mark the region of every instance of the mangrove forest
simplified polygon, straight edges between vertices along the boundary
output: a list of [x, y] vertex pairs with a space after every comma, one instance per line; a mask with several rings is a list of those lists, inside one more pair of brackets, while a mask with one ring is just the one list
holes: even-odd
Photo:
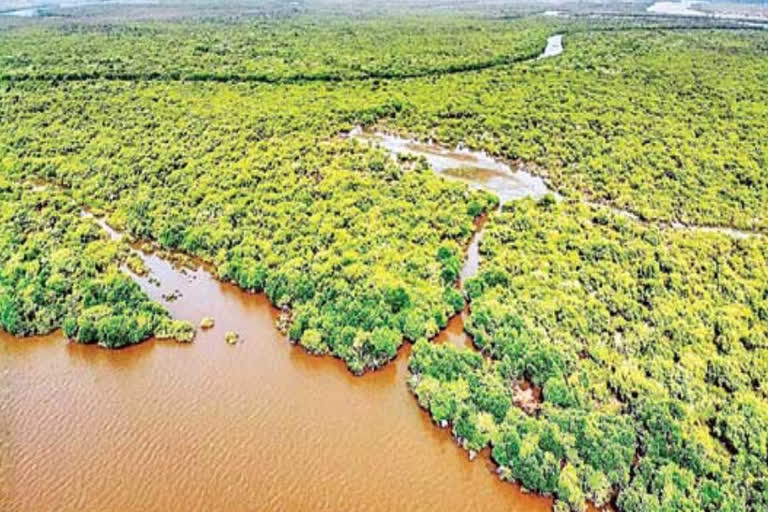
[[[207, 344], [231, 358], [247, 351], [265, 355], [258, 342], [267, 335], [239, 320], [231, 301], [257, 300], [282, 346], [340, 362], [357, 386], [389, 374], [389, 387], [406, 393], [410, 412], [453, 440], [452, 455], [490, 460], [484, 476], [532, 494], [544, 510], [583, 512], [589, 507], [620, 512], [768, 512], [768, 12], [758, 4], [686, 4], [686, 13], [664, 13], [666, 2], [462, 2], [321, 0], [190, 3], [162, 0], [154, 3], [92, 2], [38, 6], [32, 2], [0, 2], [0, 326], [6, 351], [59, 339], [50, 349], [109, 363], [144, 346], [169, 347], [180, 365]], [[22, 353], [6, 357], [9, 392], [0, 398], [0, 467], [0, 505], [6, 495], [10, 512], [31, 506], [22, 439], [13, 394], [31, 383], [22, 379], [30, 364]], [[307, 510], [288, 501], [234, 503], [176, 497], [178, 509]], [[276, 389], [255, 370], [236, 407]], [[279, 443], [283, 426], [240, 412]], [[119, 504], [95, 500], [82, 509], [72, 500], [62, 509], [105, 510]], [[454, 321], [466, 344], [440, 341]], [[446, 510], [430, 501], [413, 497], [412, 510]], [[230, 375], [211, 361], [207, 383]], [[339, 369], [312, 369], [322, 396], [324, 374]], [[210, 278], [207, 291], [189, 300], [184, 296]], [[337, 431], [333, 443], [344, 452], [346, 431]], [[386, 510], [391, 506], [371, 501], [359, 509]], [[196, 416], [217, 416], [215, 402]], [[385, 374], [399, 360], [408, 371]], [[193, 431], [192, 412], [178, 421]], [[91, 372], [79, 362], [66, 373]], [[438, 465], [424, 469], [434, 475], [449, 470]], [[335, 508], [318, 497], [315, 510]], [[122, 400], [120, 380], [109, 396]]]

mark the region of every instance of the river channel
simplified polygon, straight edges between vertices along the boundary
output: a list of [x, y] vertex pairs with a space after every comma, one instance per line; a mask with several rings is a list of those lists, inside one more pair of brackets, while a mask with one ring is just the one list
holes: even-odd
[[[407, 389], [409, 344], [402, 347], [396, 360], [382, 370], [355, 378], [338, 359], [315, 357], [290, 344], [274, 325], [278, 314], [263, 295], [249, 294], [233, 285], [221, 283], [203, 269], [179, 269], [155, 255], [145, 255], [150, 274], [137, 280], [153, 298], [165, 304], [175, 317], [197, 324], [204, 315], [214, 316], [217, 324], [188, 345], [154, 341], [115, 351], [69, 343], [59, 332], [43, 338], [17, 339], [0, 332], [0, 502], [2, 511], [135, 511], [222, 510], [313, 511], [470, 510], [542, 511], [551, 509], [551, 500], [527, 494], [495, 477], [487, 455], [471, 462], [451, 437], [449, 430], [436, 428]], [[244, 341], [234, 346], [226, 345], [223, 334], [231, 329], [240, 333]], [[455, 320], [452, 329], [462, 332]]]
[[[407, 389], [409, 344], [402, 346], [396, 360], [381, 370], [355, 378], [340, 361], [329, 357], [315, 357], [290, 344], [275, 326], [279, 313], [262, 294], [250, 294], [231, 284], [219, 282], [204, 268], [178, 268], [156, 254], [141, 254], [151, 273], [135, 279], [152, 298], [165, 305], [175, 317], [197, 325], [204, 316], [213, 316], [217, 324], [188, 345], [153, 340], [121, 350], [112, 351], [68, 342], [61, 333], [21, 340], [0, 332], [0, 511], [173, 511], [177, 510], [354, 511], [550, 511], [552, 500], [522, 492], [519, 486], [499, 481], [487, 453], [470, 462], [446, 429], [436, 428]], [[381, 145], [392, 152], [424, 155], [437, 173], [496, 193], [502, 202], [549, 193], [545, 182], [526, 170], [465, 149], [451, 150], [379, 133], [369, 134], [358, 131], [352, 135]], [[471, 343], [463, 329], [466, 312], [454, 317], [435, 341], [467, 346]], [[461, 280], [471, 277], [478, 269], [482, 223], [470, 245]], [[238, 331], [243, 341], [231, 347], [224, 340], [226, 331]], [[120, 236], [100, 221], [113, 237]]]

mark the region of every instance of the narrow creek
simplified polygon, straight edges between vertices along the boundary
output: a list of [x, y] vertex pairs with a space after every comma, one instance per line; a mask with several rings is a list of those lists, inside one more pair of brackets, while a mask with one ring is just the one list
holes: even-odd
[[[471, 151], [462, 147], [451, 149], [430, 142], [424, 143], [381, 132], [367, 132], [358, 126], [346, 136], [384, 148], [395, 157], [399, 155], [408, 155], [424, 158], [436, 174], [448, 179], [463, 182], [473, 189], [486, 190], [496, 195], [500, 199], [499, 208], [509, 201], [519, 200], [527, 197], [540, 198], [551, 192], [542, 178], [532, 174], [520, 163], [512, 165], [494, 158], [483, 152]], [[467, 247], [465, 261], [460, 272], [460, 286], [477, 274], [480, 263], [480, 253], [479, 248], [487, 218], [485, 216], [478, 220], [476, 231]], [[468, 306], [464, 311], [452, 318], [447, 326], [434, 340], [439, 343], [448, 342], [460, 347], [473, 347], [471, 338], [464, 330], [464, 324], [469, 313]]]

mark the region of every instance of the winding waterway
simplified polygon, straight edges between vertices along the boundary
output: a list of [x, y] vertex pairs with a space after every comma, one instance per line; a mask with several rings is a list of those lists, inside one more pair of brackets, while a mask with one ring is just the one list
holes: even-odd
[[[394, 156], [405, 155], [423, 157], [434, 171], [445, 178], [460, 181], [475, 189], [486, 190], [496, 195], [500, 201], [500, 206], [509, 201], [517, 200], [527, 197], [539, 198], [551, 192], [543, 179], [528, 172], [522, 164], [517, 164], [514, 168], [505, 162], [491, 157], [487, 153], [471, 151], [464, 148], [450, 149], [436, 144], [424, 143], [380, 132], [370, 133], [357, 128], [351, 132], [350, 136], [385, 149]], [[462, 282], [476, 274], [480, 264], [479, 245], [483, 235], [484, 218], [467, 248], [466, 259], [460, 274]]]
[[[152, 298], [166, 305], [174, 317], [197, 324], [206, 315], [216, 319], [214, 328], [199, 332], [195, 343], [189, 345], [152, 341], [115, 352], [67, 342], [62, 334], [21, 340], [0, 332], [0, 420], [1, 438], [0, 493], [3, 511], [56, 510], [99, 511], [245, 510], [316, 511], [467, 510], [550, 511], [552, 499], [529, 494], [495, 477], [487, 452], [472, 463], [451, 437], [449, 430], [436, 428], [407, 389], [409, 344], [402, 347], [396, 360], [381, 371], [354, 378], [339, 360], [314, 357], [291, 345], [275, 326], [278, 313], [263, 295], [248, 294], [237, 287], [217, 281], [205, 269], [178, 269], [155, 254], [144, 254], [149, 275], [134, 278]], [[446, 176], [497, 192], [503, 201], [520, 198], [523, 190], [547, 191], [541, 180], [476, 153], [425, 150], [435, 168]], [[462, 327], [467, 311], [453, 318], [437, 339], [463, 345], [471, 343]], [[477, 272], [479, 234], [472, 241], [462, 280]], [[237, 331], [245, 342], [231, 347], [224, 342], [225, 331]], [[475, 170], [453, 166], [456, 157]], [[120, 235], [99, 221], [114, 239]], [[398, 138], [383, 140], [399, 145]]]

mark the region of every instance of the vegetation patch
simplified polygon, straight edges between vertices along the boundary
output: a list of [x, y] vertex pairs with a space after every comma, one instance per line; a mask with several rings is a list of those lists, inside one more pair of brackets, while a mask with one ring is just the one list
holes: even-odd
[[128, 25], [74, 25], [16, 28], [10, 36], [0, 36], [0, 77], [7, 80], [79, 80], [112, 79], [126, 80], [247, 81], [285, 83], [307, 81], [335, 81], [365, 79], [394, 79], [469, 71], [497, 66], [535, 57], [545, 46], [549, 23], [528, 24], [508, 21], [430, 15], [427, 19], [413, 16], [360, 19], [353, 21], [343, 16], [299, 17], [275, 21], [255, 20], [233, 24], [220, 21], [134, 24]]
[[[0, 328], [17, 335], [41, 334], [59, 328], [76, 341], [118, 347], [154, 336], [192, 340], [193, 326], [173, 320], [119, 269], [146, 272], [124, 243], [109, 240], [93, 220], [80, 216], [81, 207], [107, 214], [110, 226], [178, 261], [193, 257], [213, 267], [218, 277], [267, 296], [282, 312], [279, 326], [308, 352], [338, 356], [357, 374], [391, 361], [404, 339], [415, 340], [410, 384], [420, 403], [472, 453], [490, 445], [501, 476], [557, 498], [557, 510], [582, 510], [586, 499], [628, 512], [768, 510], [768, 410], [766, 392], [768, 305], [768, 254], [764, 238], [735, 239], [716, 233], [661, 229], [578, 202], [586, 199], [630, 211], [645, 220], [768, 231], [768, 35], [762, 30], [712, 30], [712, 25], [648, 27], [649, 20], [486, 19], [468, 16], [313, 18], [211, 22], [19, 26], [0, 35]], [[356, 125], [489, 152], [504, 159], [528, 162], [566, 199], [516, 202], [488, 219], [479, 274], [465, 284], [472, 310], [466, 326], [479, 351], [427, 343], [466, 302], [455, 286], [477, 218], [496, 208], [497, 198], [439, 178], [421, 159], [394, 159], [383, 150], [339, 137]], [[533, 60], [553, 33], [565, 33], [565, 52], [554, 59]], [[52, 184], [43, 190], [21, 186], [27, 182]], [[238, 343], [237, 333], [226, 333], [224, 341]]]
[[[418, 342], [410, 362], [412, 390], [436, 422], [448, 422], [467, 448], [477, 451], [490, 444], [502, 477], [519, 481], [528, 489], [556, 496], [562, 509], [582, 510], [586, 498], [600, 505], [615, 497], [620, 510], [638, 512], [670, 510], [764, 510], [768, 506], [765, 427], [768, 419], [768, 397], [764, 379], [768, 366], [768, 247], [760, 239], [736, 240], [721, 234], [685, 232], [648, 227], [603, 209], [571, 203], [525, 201], [506, 205], [503, 213], [490, 219], [480, 247], [482, 257], [479, 275], [467, 283], [472, 308], [466, 327], [480, 352]], [[542, 388], [541, 407], [523, 407], [519, 384], [522, 379]]]
[[691, 225], [722, 226], [765, 231], [768, 227], [768, 145], [768, 77], [765, 66], [768, 55], [768, 33], [764, 30], [717, 31], [713, 30], [623, 30], [580, 32], [586, 26], [565, 26], [564, 53], [558, 57], [474, 73], [446, 76], [408, 88], [409, 107], [386, 119], [386, 129], [408, 134], [421, 140], [434, 139], [451, 146], [459, 143], [508, 159], [535, 162], [538, 169], [561, 194], [576, 198], [583, 197], [634, 212], [646, 220], [677, 221]]
[[[463, 257], [462, 250], [475, 228], [473, 219], [497, 203], [494, 197], [439, 178], [422, 162], [402, 168], [383, 151], [355, 141], [338, 140], [337, 134], [351, 126], [348, 119], [363, 115], [364, 97], [350, 99], [346, 89], [329, 89], [316, 84], [286, 86], [101, 82], [67, 82], [56, 87], [34, 82], [11, 85], [11, 94], [0, 97], [12, 120], [0, 153], [0, 170], [17, 180], [41, 179], [67, 190], [78, 203], [109, 213], [108, 222], [134, 239], [153, 242], [161, 251], [189, 254], [213, 265], [218, 277], [253, 292], [265, 292], [274, 305], [292, 311], [285, 326], [289, 336], [315, 354], [331, 354], [344, 359], [355, 374], [378, 367], [392, 359], [403, 340], [433, 336], [464, 303], [453, 288]], [[402, 107], [395, 99], [373, 115]], [[82, 116], [66, 115], [69, 108], [81, 109]]]
[[152, 336], [186, 342], [192, 341], [195, 331], [188, 323], [172, 320], [164, 308], [150, 300], [132, 279], [120, 271], [120, 266], [126, 263], [130, 253], [127, 247], [109, 239], [105, 232], [91, 219], [83, 216], [79, 207], [67, 196], [50, 188], [38, 191], [22, 187], [0, 176], [0, 259], [3, 263], [0, 273], [0, 328], [14, 335], [40, 335], [62, 327], [67, 337], [81, 343], [97, 343], [108, 348], [118, 348], [142, 341]]

